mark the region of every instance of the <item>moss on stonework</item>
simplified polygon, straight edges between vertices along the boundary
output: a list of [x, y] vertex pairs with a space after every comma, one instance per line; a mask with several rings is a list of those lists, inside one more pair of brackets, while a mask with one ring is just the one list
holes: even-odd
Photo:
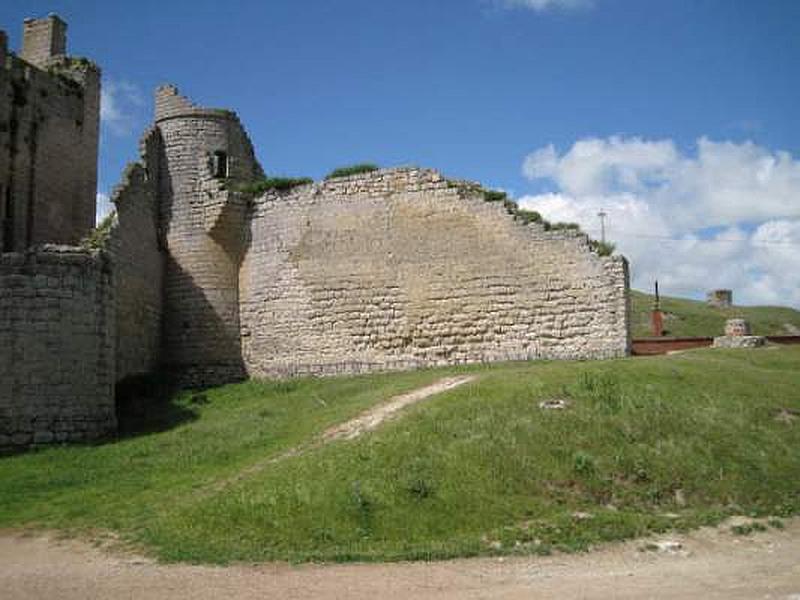
[[[477, 190], [483, 195], [483, 199], [488, 202], [502, 202], [505, 210], [517, 220], [524, 224], [537, 223], [541, 225], [545, 231], [574, 231], [583, 234], [579, 224], [572, 222], [560, 222], [552, 223], [543, 218], [540, 212], [521, 208], [514, 200], [509, 198], [506, 192], [478, 187]], [[616, 246], [612, 243], [589, 239], [590, 250], [601, 256], [609, 256], [613, 254]], [[448, 187], [458, 187], [466, 191], [473, 190], [469, 185], [448, 181]]]
[[62, 64], [67, 68], [74, 69], [79, 69], [84, 71], [92, 69], [99, 70], [98, 65], [92, 61], [84, 57], [65, 57]]
[[113, 211], [108, 215], [82, 240], [80, 245], [86, 249], [95, 250], [104, 249], [107, 245], [117, 212]]

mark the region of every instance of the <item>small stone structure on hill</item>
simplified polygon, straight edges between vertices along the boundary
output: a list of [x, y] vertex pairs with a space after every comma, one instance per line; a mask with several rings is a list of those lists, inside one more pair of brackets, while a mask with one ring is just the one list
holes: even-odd
[[733, 294], [732, 290], [726, 289], [717, 289], [707, 293], [707, 305], [718, 308], [730, 308], [733, 304]]
[[198, 107], [168, 85], [156, 90], [155, 121], [141, 139], [141, 160], [128, 166], [112, 197], [117, 212], [89, 245], [74, 246], [91, 228], [95, 199], [99, 72], [89, 61], [67, 58], [63, 22], [54, 17], [26, 22], [22, 57], [7, 54], [4, 35], [0, 39], [5, 65], [0, 74], [0, 104], [0, 141], [28, 145], [18, 153], [0, 154], [0, 181], [7, 198], [0, 282], [0, 447], [97, 438], [115, 431], [114, 384], [133, 376], [164, 369], [187, 385], [210, 385], [255, 376], [326, 375], [504, 360], [608, 358], [626, 356], [630, 349], [627, 263], [621, 256], [603, 257], [594, 252], [586, 236], [572, 229], [548, 231], [540, 222], [523, 222], [476, 184], [448, 179], [430, 168], [385, 169], [254, 194], [252, 185], [265, 177], [246, 132], [233, 111]]
[[720, 336], [714, 338], [713, 347], [722, 348], [750, 348], [763, 346], [766, 341], [766, 337], [760, 336], [752, 335], [749, 323], [745, 320], [740, 318], [727, 319], [725, 324], [724, 335]]

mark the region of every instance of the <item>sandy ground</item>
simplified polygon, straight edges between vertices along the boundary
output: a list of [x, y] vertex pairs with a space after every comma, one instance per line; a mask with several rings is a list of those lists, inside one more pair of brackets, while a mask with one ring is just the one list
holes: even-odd
[[644, 550], [645, 540], [615, 544], [588, 554], [544, 557], [472, 559], [428, 563], [321, 565], [292, 566], [276, 564], [220, 568], [180, 565], [160, 565], [143, 558], [106, 552], [79, 540], [61, 540], [51, 537], [27, 537], [7, 532], [0, 536], [0, 597], [4, 600], [52, 599], [66, 600], [115, 599], [292, 599], [509, 599], [643, 599], [647, 598], [762, 599], [800, 600], [800, 519], [794, 519], [782, 530], [772, 529], [745, 537], [733, 535], [727, 527], [707, 529], [684, 535], [652, 538], [656, 541], [670, 540], [671, 551]]

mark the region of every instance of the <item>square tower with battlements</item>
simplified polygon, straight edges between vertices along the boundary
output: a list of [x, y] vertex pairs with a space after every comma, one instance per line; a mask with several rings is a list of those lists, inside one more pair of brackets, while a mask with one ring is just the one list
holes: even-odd
[[17, 55], [8, 50], [6, 33], [0, 31], [0, 224], [0, 251], [19, 252], [44, 243], [75, 244], [92, 229], [95, 219], [100, 105], [100, 71], [91, 61], [67, 56], [66, 23], [54, 14], [41, 19], [26, 19], [23, 28], [22, 49]]

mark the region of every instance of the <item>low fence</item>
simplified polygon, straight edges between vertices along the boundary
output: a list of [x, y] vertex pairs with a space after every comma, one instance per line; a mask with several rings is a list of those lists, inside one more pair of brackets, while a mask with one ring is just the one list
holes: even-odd
[[[713, 344], [713, 337], [663, 337], [659, 338], [641, 338], [633, 339], [632, 344], [632, 354], [636, 356], [643, 356], [665, 354], [672, 351], [708, 347]], [[796, 335], [784, 335], [780, 336], [766, 336], [767, 340], [772, 343], [783, 344], [800, 344], [800, 336]]]

